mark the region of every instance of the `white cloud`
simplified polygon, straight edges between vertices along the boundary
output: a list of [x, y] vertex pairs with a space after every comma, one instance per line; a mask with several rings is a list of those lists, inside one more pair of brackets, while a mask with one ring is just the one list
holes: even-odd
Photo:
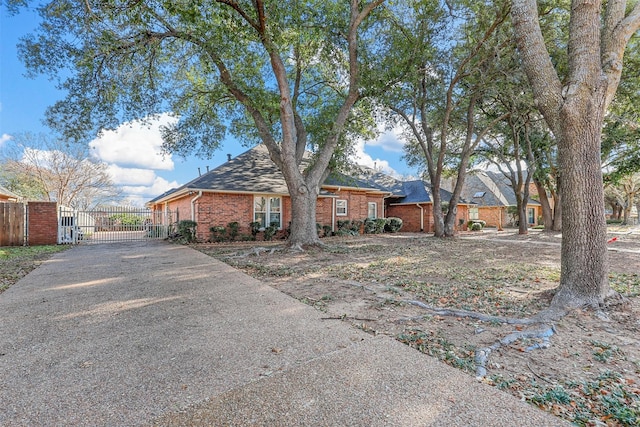
[[95, 156], [106, 163], [137, 168], [160, 170], [174, 170], [174, 164], [171, 156], [162, 154], [162, 140], [160, 132], [160, 126], [170, 124], [178, 119], [165, 113], [154, 119], [150, 119], [148, 124], [137, 121], [128, 122], [121, 125], [114, 131], [104, 131], [100, 136], [89, 143], [90, 148]]
[[154, 171], [150, 169], [128, 168], [124, 168], [114, 164], [108, 166], [108, 171], [114, 184], [119, 185], [152, 185], [157, 176]]
[[393, 129], [389, 130], [385, 130], [381, 125], [379, 128], [380, 132], [379, 136], [373, 141], [368, 141], [367, 144], [372, 146], [376, 146], [386, 151], [398, 153], [403, 153], [405, 144], [401, 137], [401, 129], [397, 127]]
[[137, 197], [149, 199], [154, 198], [163, 193], [171, 189], [179, 186], [179, 184], [175, 181], [170, 182], [161, 177], [156, 177], [150, 185], [126, 185], [121, 187], [124, 193], [131, 197]]
[[392, 168], [387, 160], [383, 160], [378, 158], [374, 159], [367, 153], [365, 151], [365, 144], [363, 141], [359, 141], [354, 147], [355, 153], [352, 158], [356, 163], [365, 166], [379, 170], [381, 170], [385, 173], [392, 175], [398, 175], [396, 171]]
[[5, 133], [0, 136], [0, 147], [1, 147], [7, 142], [14, 138], [10, 135]]

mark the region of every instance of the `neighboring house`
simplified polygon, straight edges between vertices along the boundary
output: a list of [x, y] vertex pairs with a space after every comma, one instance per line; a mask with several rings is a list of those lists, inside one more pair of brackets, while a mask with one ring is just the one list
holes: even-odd
[[[473, 202], [475, 205], [469, 208], [469, 220], [477, 219], [486, 221], [486, 225], [500, 229], [505, 226], [516, 226], [517, 214], [515, 216], [511, 214], [516, 206], [516, 197], [508, 179], [500, 172], [483, 171], [467, 175], [461, 195], [463, 199]], [[538, 218], [541, 214], [541, 204], [530, 197], [527, 204], [527, 217], [529, 226], [538, 225]], [[531, 195], [537, 194], [534, 190]]]
[[1, 186], [0, 187], [0, 202], [17, 202], [20, 198], [20, 197], [7, 189]]
[[[178, 211], [178, 220], [190, 219], [197, 223], [196, 236], [203, 241], [210, 238], [210, 228], [214, 226], [226, 226], [231, 222], [239, 222], [241, 233], [248, 234], [250, 222], [259, 222], [263, 228], [275, 223], [280, 230], [287, 228], [291, 220], [291, 201], [283, 175], [271, 160], [265, 146], [261, 144], [234, 158], [180, 187], [166, 192], [145, 204], [155, 211]], [[317, 223], [323, 226], [330, 226], [335, 231], [339, 220], [363, 220], [368, 217], [384, 217], [384, 197], [389, 194], [384, 190], [372, 187], [354, 178], [336, 174], [325, 181], [318, 196], [316, 217]]]
[[[403, 220], [402, 231], [411, 232], [434, 232], [432, 188], [429, 183], [421, 180], [401, 181], [383, 173], [367, 168], [362, 168], [362, 172], [358, 176], [358, 178], [390, 193], [385, 199], [385, 217], [397, 217]], [[457, 211], [456, 230], [466, 229], [470, 204], [463, 200], [459, 200]], [[447, 205], [450, 201], [452, 194], [448, 191], [441, 189], [440, 192], [442, 203]]]

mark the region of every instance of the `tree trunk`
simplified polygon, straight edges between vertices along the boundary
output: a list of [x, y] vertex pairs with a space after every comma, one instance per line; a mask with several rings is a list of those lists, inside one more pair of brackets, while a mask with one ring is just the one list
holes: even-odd
[[516, 195], [517, 209], [518, 213], [519, 225], [519, 234], [524, 235], [528, 234], [528, 226], [527, 207], [523, 200], [522, 196]]
[[604, 194], [600, 158], [600, 148], [602, 113], [603, 109], [591, 106], [589, 102], [573, 107], [569, 101], [562, 107], [562, 135], [558, 142], [559, 154], [559, 163], [562, 176], [560, 187], [563, 218], [561, 260], [561, 276], [559, 289], [552, 301], [552, 306], [563, 308], [576, 308], [588, 305], [598, 308], [611, 291], [608, 282], [608, 263], [606, 241], [606, 222], [604, 212]]
[[562, 205], [561, 199], [562, 201], [561, 193], [558, 189], [553, 197], [554, 202], [553, 217], [553, 222], [552, 231], [562, 231], [562, 220], [563, 216]]
[[538, 180], [534, 180], [535, 185], [537, 189], [539, 198], [539, 202], [541, 203], [543, 222], [545, 231], [549, 231], [553, 230], [553, 215], [549, 199], [546, 192], [546, 189], [542, 183]]
[[299, 183], [296, 189], [290, 187], [291, 205], [291, 229], [288, 242], [289, 246], [294, 249], [302, 249], [306, 247], [322, 244], [317, 233], [316, 218], [317, 192], [310, 190], [306, 183]]
[[445, 237], [444, 216], [442, 209], [442, 203], [440, 195], [440, 188], [439, 184], [432, 184], [433, 210], [432, 214], [434, 221], [434, 237]]

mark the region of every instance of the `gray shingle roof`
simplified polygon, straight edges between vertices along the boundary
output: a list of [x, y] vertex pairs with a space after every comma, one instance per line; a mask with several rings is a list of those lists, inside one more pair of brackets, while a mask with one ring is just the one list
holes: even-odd
[[[270, 158], [266, 145], [260, 144], [187, 183], [180, 187], [167, 191], [147, 203], [153, 203], [160, 201], [173, 194], [178, 194], [187, 191], [214, 190], [228, 192], [278, 194], [283, 195], [289, 192], [283, 175]], [[338, 173], [334, 173], [324, 181], [324, 186], [349, 187], [378, 190], [376, 186], [371, 188], [370, 183]], [[326, 190], [320, 193], [327, 195]]]
[[[461, 196], [463, 198], [474, 202], [481, 206], [516, 206], [516, 197], [508, 179], [500, 172], [483, 171], [475, 174], [471, 174], [467, 175]], [[533, 205], [537, 205], [540, 203], [529, 198], [528, 204]]]

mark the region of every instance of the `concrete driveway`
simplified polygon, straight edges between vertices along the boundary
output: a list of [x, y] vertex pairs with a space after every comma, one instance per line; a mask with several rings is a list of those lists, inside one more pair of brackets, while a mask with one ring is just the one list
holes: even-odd
[[559, 426], [568, 424], [387, 337], [374, 337], [336, 320], [321, 320], [322, 313], [269, 287], [224, 264], [187, 247], [158, 242], [76, 246], [55, 256], [0, 295], [0, 426], [140, 426], [144, 425], [225, 426]]

